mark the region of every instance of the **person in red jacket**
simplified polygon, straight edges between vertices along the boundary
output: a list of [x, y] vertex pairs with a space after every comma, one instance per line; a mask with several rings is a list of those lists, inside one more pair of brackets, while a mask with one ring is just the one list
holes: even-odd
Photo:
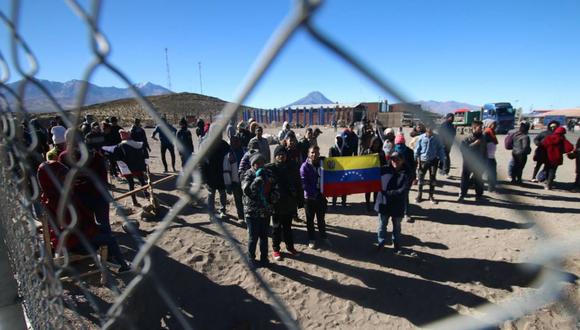
[[545, 189], [548, 190], [552, 189], [553, 184], [558, 166], [563, 163], [563, 155], [571, 152], [575, 149], [572, 144], [565, 138], [566, 130], [564, 127], [557, 127], [552, 135], [547, 136], [542, 142], [542, 144], [546, 151], [547, 157], [545, 168], [546, 170], [546, 178]]

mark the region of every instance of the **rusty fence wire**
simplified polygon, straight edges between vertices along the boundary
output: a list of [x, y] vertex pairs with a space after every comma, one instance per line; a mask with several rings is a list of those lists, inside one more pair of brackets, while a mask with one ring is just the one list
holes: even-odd
[[[139, 91], [124, 73], [109, 60], [110, 45], [104, 32], [100, 30], [101, 1], [93, 0], [87, 9], [75, 0], [66, 1], [71, 10], [85, 22], [92, 53], [91, 62], [87, 64], [82, 78], [83, 84], [77, 95], [76, 105], [72, 111], [65, 111], [36, 78], [40, 64], [19, 29], [20, 1], [12, 0], [9, 12], [0, 12], [1, 27], [10, 34], [10, 54], [0, 54], [0, 105], [1, 109], [0, 134], [0, 206], [0, 237], [6, 241], [28, 320], [33, 329], [82, 327], [78, 313], [90, 314], [98, 327], [113, 328], [124, 321], [124, 308], [128, 299], [146, 281], [150, 281], [180, 327], [186, 329], [193, 328], [175, 300], [164, 287], [163, 278], [153, 270], [152, 250], [179, 214], [191, 203], [199, 200], [201, 177], [199, 165], [217, 143], [226, 125], [234, 116], [296, 31], [303, 30], [320, 46], [327, 49], [351, 68], [401, 102], [409, 101], [402, 90], [369, 67], [352, 52], [315, 26], [312, 20], [323, 1], [309, 0], [297, 1], [256, 60], [235, 99], [224, 107], [203, 148], [188, 161], [177, 181], [177, 188], [183, 193], [153, 232], [146, 239], [140, 238], [126, 214], [119, 212], [123, 223], [133, 235], [138, 250], [130, 264], [135, 275], [127, 285], [121, 288], [110, 281], [111, 303], [104, 308], [102, 303], [96, 300], [90, 288], [71, 264], [71, 257], [65, 246], [58, 246], [56, 251], [61, 258], [57, 263], [39, 230], [41, 226], [39, 204], [40, 190], [34, 166], [39, 163], [39, 154], [36, 150], [39, 142], [29, 121], [30, 116], [23, 102], [27, 86], [34, 85], [46, 95], [62, 118], [66, 127], [71, 127], [77, 135], [89, 82], [97, 69], [105, 70], [119, 79], [131, 90], [135, 98], [162, 129], [165, 134], [170, 135], [170, 130], [152, 104]], [[548, 241], [541, 226], [538, 222], [534, 227], [537, 235], [544, 239], [538, 244], [534, 262], [545, 266], [533, 285], [539, 288], [534, 292], [498, 303], [481, 306], [477, 323], [472, 317], [452, 316], [425, 326], [444, 329], [475, 329], [493, 325], [531, 313], [545, 305], [559, 300], [565, 305], [571, 317], [578, 318], [578, 306], [561, 294], [564, 279], [561, 264], [566, 257], [579, 252], [580, 237], [573, 237], [568, 241]], [[62, 180], [51, 177], [58, 188], [61, 198], [55, 219], [47, 220], [53, 225], [65, 223], [64, 229], [56, 234], [61, 241], [72, 235], [80, 236], [75, 226], [78, 216], [70, 202], [73, 197], [72, 182], [82, 176], [87, 177], [101, 194], [119, 211], [123, 207], [115, 202], [104, 183], [88, 169], [88, 147], [82, 142], [78, 142], [78, 157]], [[241, 248], [225, 225], [219, 221], [213, 221], [251, 275], [264, 291], [277, 314], [287, 328], [296, 329], [301, 328], [281, 299], [277, 296], [264, 278], [250, 265]], [[98, 252], [82, 236], [80, 243], [91, 256], [91, 263], [105, 280], [110, 274], [108, 267], [100, 260]], [[63, 288], [63, 277], [70, 278], [76, 287], [74, 300]], [[429, 126], [434, 124], [430, 116], [413, 108], [408, 109]], [[23, 79], [17, 89], [9, 88], [8, 82], [13, 75]], [[525, 219], [533, 219], [523, 209], [520, 215]], [[484, 165], [467, 158], [476, 168]], [[71, 222], [65, 222], [65, 214], [71, 214]], [[177, 150], [183, 150], [184, 146], [176, 141]], [[505, 196], [516, 202], [516, 197]]]

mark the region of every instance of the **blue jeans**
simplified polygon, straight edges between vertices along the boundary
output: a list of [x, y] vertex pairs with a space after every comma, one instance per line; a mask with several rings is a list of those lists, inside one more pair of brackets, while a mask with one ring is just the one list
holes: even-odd
[[269, 219], [263, 218], [254, 217], [246, 216], [246, 222], [249, 236], [248, 245], [248, 255], [251, 260], [256, 260], [256, 247], [259, 239], [260, 241], [260, 260], [268, 260], [268, 239]]
[[403, 217], [391, 216], [386, 214], [378, 214], [379, 223], [378, 230], [377, 229], [378, 245], [383, 247], [386, 243], [387, 236], [387, 232], [386, 228], [388, 223], [388, 218], [390, 217], [393, 224], [392, 238], [394, 245], [394, 250], [400, 250], [401, 221]]

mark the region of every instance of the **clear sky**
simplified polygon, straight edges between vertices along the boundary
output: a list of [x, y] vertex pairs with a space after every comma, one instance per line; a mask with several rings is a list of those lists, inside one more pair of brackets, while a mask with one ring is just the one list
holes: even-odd
[[[525, 109], [580, 107], [580, 0], [462, 0], [458, 1], [408, 0], [326, 1], [313, 18], [317, 26], [363, 59], [381, 75], [393, 82], [413, 100], [460, 101], [478, 105], [489, 102], [507, 101]], [[294, 5], [292, 1], [272, 0], [234, 1], [152, 0], [103, 0], [100, 25], [112, 46], [110, 61], [128, 75], [133, 82], [151, 82], [168, 87], [164, 49], [168, 47], [172, 89], [177, 92], [200, 92], [198, 62], [202, 63], [203, 93], [227, 100], [232, 100], [257, 57], [272, 34]], [[290, 103], [314, 90], [320, 91], [333, 101], [344, 102], [375, 101], [384, 98], [395, 101], [318, 44], [302, 28], [292, 39], [246, 103], [257, 107], [277, 107]], [[41, 63], [38, 78], [62, 82], [80, 78], [91, 59], [88, 29], [64, 1], [22, 0], [19, 18], [21, 33]], [[91, 81], [97, 85], [124, 87], [112, 74], [100, 69]], [[0, 27], [0, 52], [12, 63], [8, 30], [3, 23]], [[0, 10], [10, 16], [11, 2], [1, 1]], [[20, 76], [12, 69], [10, 81], [20, 80]], [[86, 6], [90, 1], [80, 1]]]

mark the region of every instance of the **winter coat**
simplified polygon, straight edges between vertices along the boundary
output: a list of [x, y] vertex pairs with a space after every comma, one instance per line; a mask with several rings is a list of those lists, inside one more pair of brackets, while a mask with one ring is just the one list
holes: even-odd
[[[81, 195], [82, 198], [88, 200], [104, 200], [104, 196], [97, 190], [95, 183], [87, 174], [82, 172], [76, 176], [75, 180], [76, 192]], [[96, 176], [104, 186], [108, 180], [106, 164], [104, 156], [97, 152], [91, 151], [89, 154], [88, 160], [86, 164], [86, 169]], [[73, 162], [77, 162], [81, 156], [79, 152], [74, 153], [69, 157], [70, 150], [65, 150], [58, 156], [58, 161], [68, 167], [71, 168], [73, 164], [70, 162], [69, 158], [72, 158]]]
[[243, 177], [243, 176], [248, 169], [250, 169], [251, 165], [250, 161], [251, 157], [254, 153], [259, 152], [257, 149], [251, 149], [246, 152], [239, 163], [239, 167], [238, 170], [239, 177]]
[[279, 199], [279, 194], [275, 178], [269, 170], [264, 168], [262, 170], [263, 175], [259, 176], [254, 168], [251, 168], [244, 173], [242, 181], [243, 201], [245, 217], [248, 218], [267, 218], [272, 214], [273, 206]]
[[[446, 120], [446, 121], [442, 123], [439, 129], [439, 135], [443, 144], [447, 149], [451, 148], [452, 145], [456, 135], [456, 130], [452, 123]], [[448, 133], [446, 134], [442, 133], [444, 132]]]
[[130, 132], [131, 136], [131, 139], [137, 142], [141, 142], [143, 143], [143, 147], [142, 152], [144, 153], [145, 157], [145, 158], [149, 158], [149, 151], [151, 150], [149, 145], [148, 142], [146, 134], [143, 128], [133, 125], [131, 128]]
[[300, 168], [300, 175], [304, 192], [304, 198], [306, 199], [315, 200], [321, 196], [320, 175], [321, 168], [324, 158], [320, 156], [318, 164], [312, 165], [310, 158], [303, 162]]
[[297, 209], [304, 204], [304, 198], [299, 166], [292, 160], [281, 163], [274, 163], [266, 165], [266, 168], [268, 168], [274, 176], [276, 180], [280, 197], [278, 201], [274, 205], [274, 214], [293, 215], [297, 214]]
[[342, 138], [345, 144], [344, 149], [345, 147], [344, 156], [348, 156], [357, 155], [358, 153], [358, 146], [359, 140], [358, 136], [354, 132], [349, 129], [345, 129], [343, 133], [342, 134]]
[[228, 143], [223, 140], [220, 140], [211, 152], [209, 156], [202, 166], [202, 172], [204, 179], [205, 183], [211, 188], [220, 190], [225, 188], [225, 183], [223, 177], [224, 168], [223, 167], [223, 161], [225, 156], [230, 152], [230, 148]]
[[527, 134], [520, 132], [516, 132], [513, 136], [513, 144], [512, 155], [520, 156], [523, 155], [527, 155], [531, 153], [530, 140], [529, 136]]
[[181, 128], [175, 133], [176, 135], [176, 139], [182, 143], [185, 149], [184, 151], [180, 151], [180, 155], [185, 155], [190, 154], [194, 152], [193, 140], [191, 131], [189, 129], [185, 128], [186, 129]]
[[245, 130], [240, 130], [236, 135], [239, 139], [243, 147], [246, 148], [248, 147], [249, 141], [250, 141], [252, 137], [251, 138], [250, 132], [244, 129]]
[[[58, 187], [63, 185], [69, 168], [61, 162], [55, 161], [43, 162], [39, 167], [37, 176], [41, 191], [40, 200], [52, 221], [49, 225], [50, 242], [53, 249], [57, 247], [59, 243], [59, 239], [53, 226], [57, 227], [59, 231], [63, 230], [71, 223], [72, 215], [68, 207], [65, 210], [63, 224], [57, 218], [58, 207], [61, 196], [61, 191]], [[86, 185], [86, 182], [75, 180], [71, 188], [72, 190], [69, 196], [69, 205], [73, 206], [76, 213], [77, 222], [75, 227], [85, 238], [89, 240], [97, 234], [98, 230], [94, 218], [94, 214], [88, 206], [81, 198], [83, 194], [79, 194], [79, 189], [81, 185]], [[73, 249], [80, 246], [80, 239], [74, 230], [67, 238], [65, 245], [68, 249]]]
[[117, 145], [113, 152], [113, 156], [115, 160], [122, 161], [127, 165], [132, 174], [137, 175], [141, 175], [146, 169], [145, 156], [143, 152], [143, 144], [132, 140], [123, 141]]
[[375, 204], [375, 211], [381, 214], [396, 217], [400, 217], [404, 216], [405, 203], [406, 197], [409, 191], [409, 179], [405, 173], [404, 169], [397, 171], [389, 165], [381, 166], [381, 191], [378, 193]]
[[161, 145], [170, 147], [173, 146], [173, 136], [176, 132], [176, 128], [166, 122], [165, 124], [168, 125], [169, 130], [172, 132], [172, 135], [168, 136], [162, 131], [161, 126], [162, 125], [157, 125], [152, 133], [152, 137], [155, 137], [157, 133], [158, 135], [159, 133], [159, 137], [161, 144]]
[[564, 134], [559, 134], [555, 133], [546, 137], [542, 142], [542, 144], [546, 151], [546, 157], [547, 155], [546, 163], [551, 166], [558, 166], [563, 164], [563, 154], [569, 153], [574, 150], [574, 146], [565, 138]]
[[[469, 162], [473, 160], [470, 159], [468, 162], [469, 156], [470, 154], [474, 159], [483, 164], [486, 162], [487, 156], [487, 149], [484, 136], [483, 135], [477, 136], [471, 134], [462, 141], [461, 146], [461, 152], [463, 156], [464, 164], [469, 166]], [[479, 143], [473, 146], [470, 145], [474, 143], [479, 140]]]

